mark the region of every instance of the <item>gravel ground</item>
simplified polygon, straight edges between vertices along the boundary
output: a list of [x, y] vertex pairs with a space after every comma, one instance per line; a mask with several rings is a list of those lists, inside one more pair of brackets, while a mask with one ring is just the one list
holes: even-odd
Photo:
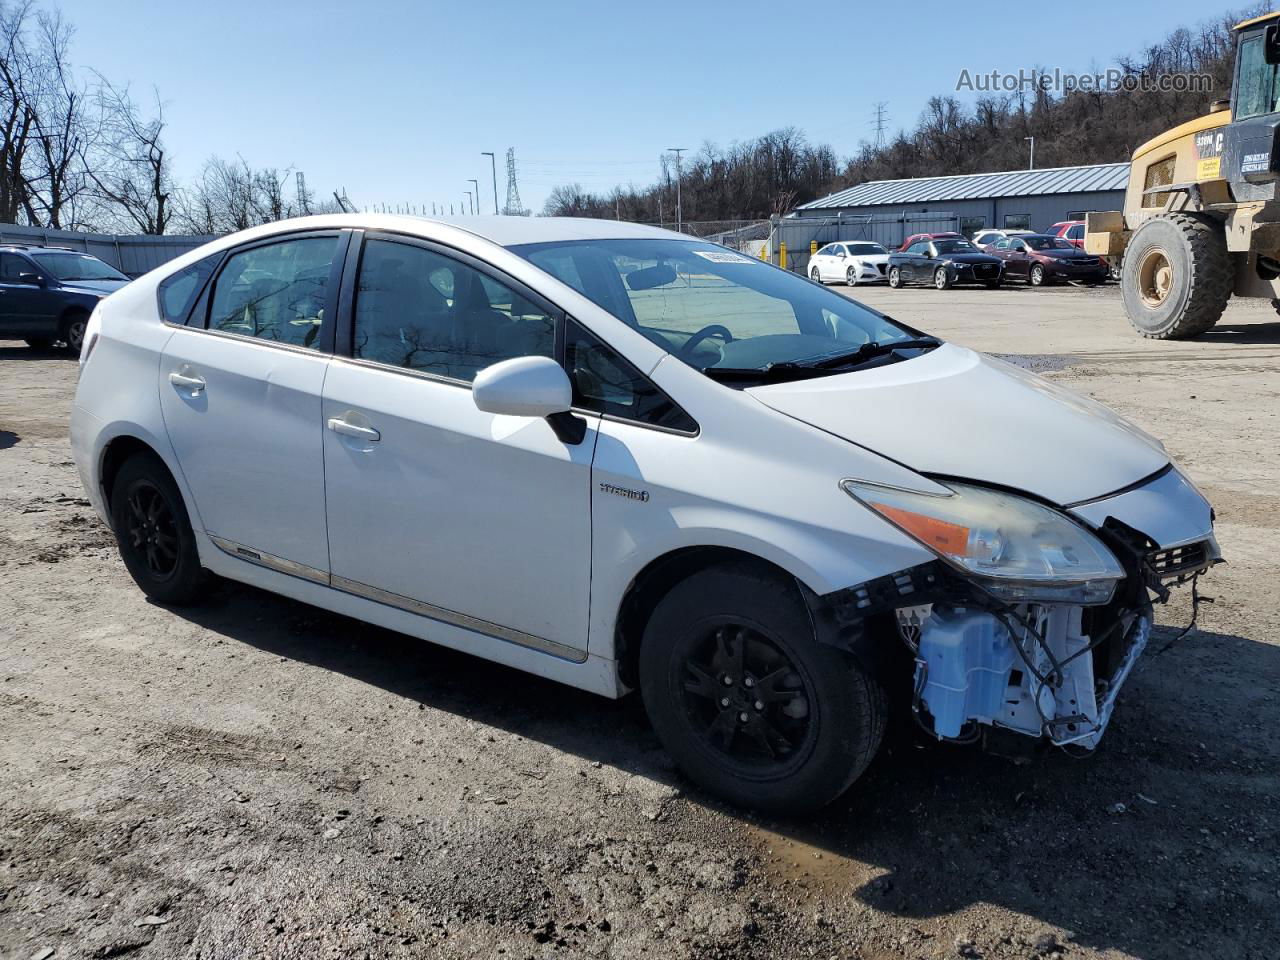
[[[1128, 331], [1115, 290], [858, 290], [850, 292], [897, 316], [972, 347], [999, 353], [1107, 402], [1162, 438], [1215, 503], [1227, 564], [1206, 578], [1199, 630], [1163, 654], [1146, 656], [1128, 685], [1103, 748], [1085, 762], [1052, 753], [1021, 767], [968, 749], [923, 744], [899, 729], [866, 775], [836, 807], [806, 823], [764, 820], [701, 796], [670, 767], [634, 698], [613, 703], [235, 584], [217, 585], [207, 607], [171, 612], [143, 600], [81, 493], [65, 434], [76, 364], [0, 342], [0, 886], [0, 956], [21, 960], [76, 957], [837, 957], [841, 958], [1274, 957], [1280, 937], [1278, 901], [1280, 570], [1275, 544], [1280, 518], [1280, 324], [1265, 303], [1234, 303], [1217, 330], [1196, 343], [1149, 343]], [[1157, 650], [1187, 621], [1191, 605], [1184, 595], [1160, 611]]]

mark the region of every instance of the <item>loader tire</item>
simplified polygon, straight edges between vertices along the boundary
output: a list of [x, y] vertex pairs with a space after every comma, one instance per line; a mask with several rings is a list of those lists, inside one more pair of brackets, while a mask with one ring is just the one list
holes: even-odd
[[1144, 337], [1155, 339], [1187, 339], [1204, 333], [1215, 325], [1224, 311], [1233, 286], [1233, 270], [1221, 225], [1211, 218], [1196, 214], [1176, 213], [1150, 219], [1139, 227], [1125, 250], [1122, 266], [1121, 291], [1126, 312], [1132, 326]]

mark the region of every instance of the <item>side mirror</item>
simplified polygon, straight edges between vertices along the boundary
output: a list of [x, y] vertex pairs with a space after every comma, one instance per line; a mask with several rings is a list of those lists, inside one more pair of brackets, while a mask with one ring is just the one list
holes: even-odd
[[44, 280], [42, 276], [38, 274], [29, 272], [23, 272], [19, 274], [17, 279], [19, 283], [40, 286], [44, 286]]
[[546, 419], [561, 441], [570, 444], [581, 443], [585, 435], [586, 422], [571, 413], [572, 387], [568, 376], [558, 362], [547, 357], [527, 356], [499, 362], [480, 371], [473, 382], [472, 391], [473, 401], [478, 409], [492, 414]]

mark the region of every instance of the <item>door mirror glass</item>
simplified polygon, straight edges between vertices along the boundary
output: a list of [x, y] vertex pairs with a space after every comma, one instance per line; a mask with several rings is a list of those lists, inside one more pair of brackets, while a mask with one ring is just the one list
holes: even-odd
[[40, 286], [43, 285], [43, 278], [38, 274], [30, 272], [21, 272], [17, 278], [17, 283]]
[[478, 409], [492, 414], [542, 418], [569, 411], [572, 403], [572, 388], [569, 378], [558, 362], [545, 356], [527, 356], [506, 360], [486, 367], [477, 374], [473, 383], [473, 399]]

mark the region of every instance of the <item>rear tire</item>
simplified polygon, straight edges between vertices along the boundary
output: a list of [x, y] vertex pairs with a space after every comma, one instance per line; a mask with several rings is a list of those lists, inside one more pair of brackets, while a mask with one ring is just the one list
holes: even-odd
[[869, 764], [881, 742], [887, 714], [885, 692], [846, 653], [818, 642], [795, 584], [755, 562], [741, 561], [697, 572], [674, 587], [656, 606], [644, 632], [639, 661], [640, 689], [654, 731], [688, 778], [731, 803], [776, 813], [795, 814], [815, 810], [839, 796]]
[[1204, 333], [1217, 323], [1226, 307], [1233, 286], [1233, 269], [1221, 226], [1210, 218], [1195, 214], [1177, 213], [1153, 218], [1142, 224], [1134, 234], [1125, 251], [1122, 264], [1121, 293], [1130, 323], [1143, 337], [1155, 339], [1185, 339]]
[[201, 566], [193, 533], [181, 494], [166, 467], [152, 454], [136, 454], [124, 463], [115, 477], [111, 494], [111, 518], [121, 556], [131, 576], [147, 596], [161, 604], [179, 606], [190, 604], [201, 596], [207, 577]]
[[27, 338], [25, 341], [29, 348], [37, 350], [48, 350], [52, 345], [53, 341], [49, 338]]
[[821, 283], [821, 276], [819, 271], [817, 267], [813, 267], [810, 272], [810, 279], [817, 283]]

